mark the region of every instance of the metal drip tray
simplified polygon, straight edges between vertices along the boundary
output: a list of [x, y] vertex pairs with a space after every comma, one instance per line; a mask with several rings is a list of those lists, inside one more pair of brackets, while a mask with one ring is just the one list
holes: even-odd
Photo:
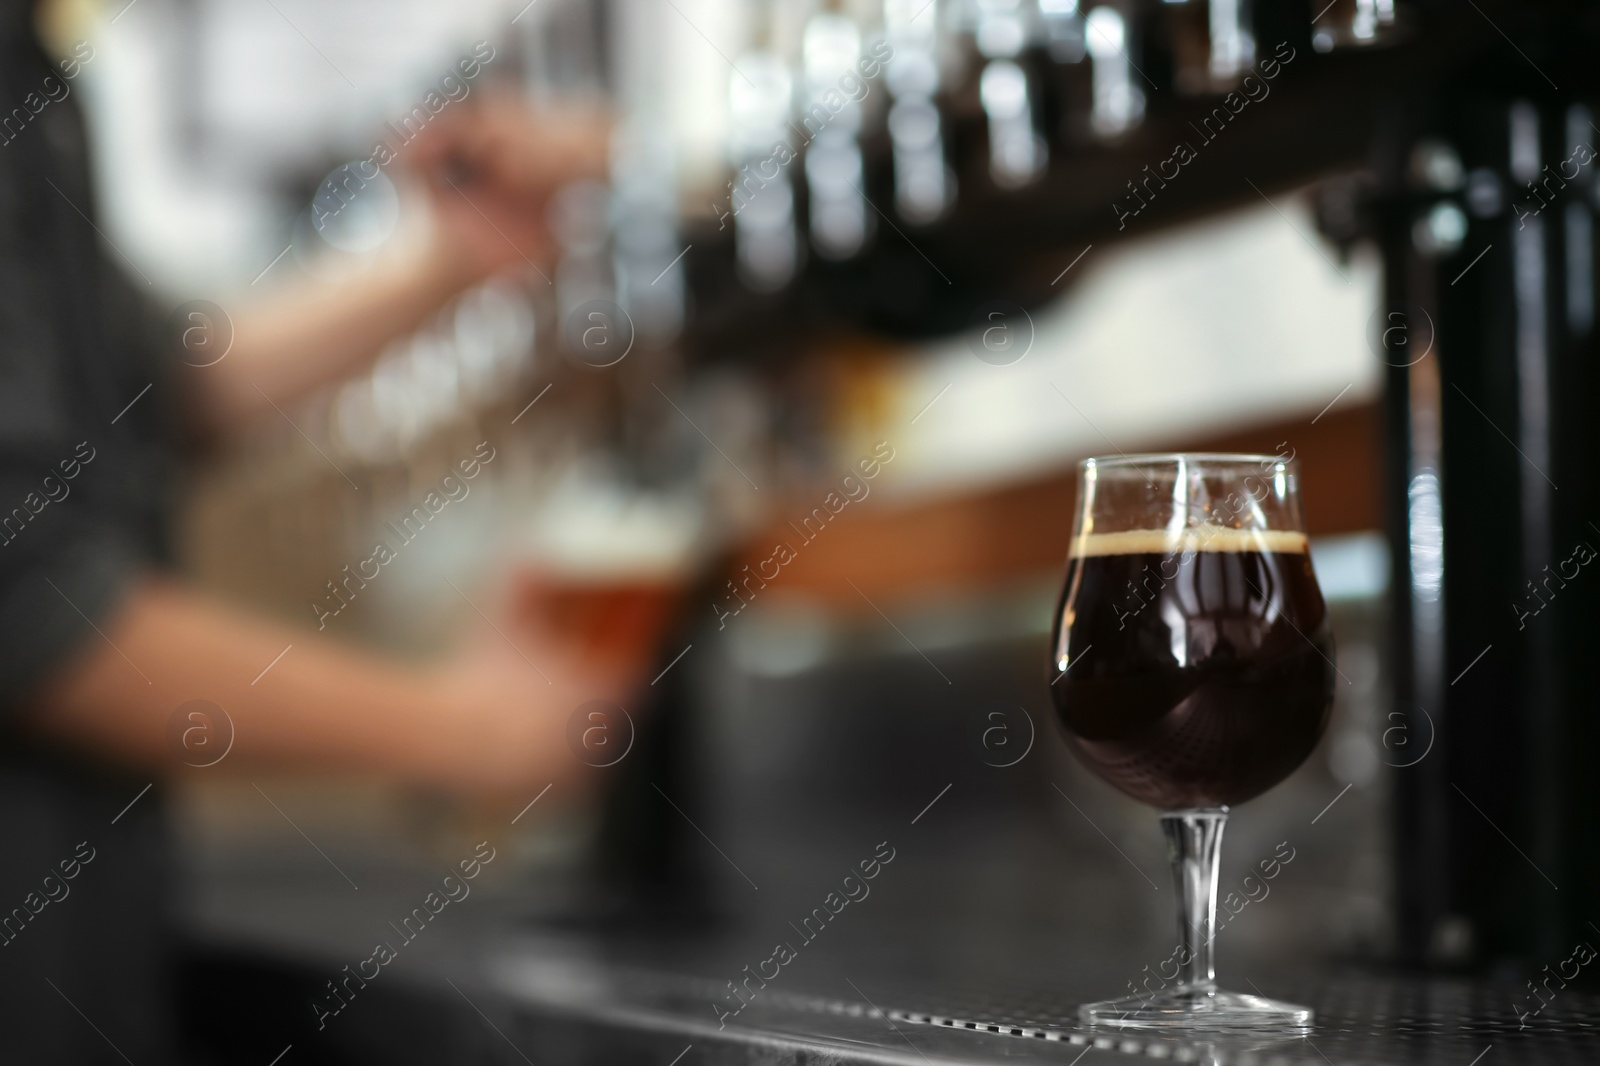
[[1051, 1040], [1161, 1059], [1247, 1064], [1306, 1063], [1445, 1063], [1467, 1066], [1491, 1049], [1509, 1062], [1559, 1064], [1600, 1062], [1600, 997], [1565, 991], [1524, 1024], [1513, 1007], [1528, 995], [1526, 988], [1453, 981], [1347, 977], [1315, 985], [1274, 987], [1271, 994], [1315, 1007], [1317, 1022], [1306, 1035], [1162, 1034], [1087, 1029], [1077, 1024], [1073, 1009], [1062, 1010], [1055, 999], [958, 999], [921, 1005], [921, 1009], [886, 1008], [888, 1018], [898, 1023], [961, 1029], [1004, 1037]]
[[502, 960], [495, 989], [545, 1018], [584, 1016], [604, 1028], [661, 1034], [674, 1053], [691, 1043], [711, 1062], [878, 1063], [1114, 1063], [1133, 1057], [1224, 1066], [1348, 1066], [1467, 1066], [1503, 1063], [1564, 1065], [1600, 1063], [1600, 997], [1563, 989], [1535, 1017], [1517, 1018], [1528, 989], [1462, 980], [1351, 976], [1302, 985], [1274, 984], [1261, 992], [1314, 1007], [1318, 1019], [1309, 1033], [1152, 1033], [1084, 1028], [1076, 1022], [1076, 1000], [1011, 991], [950, 995], [876, 983], [854, 999], [767, 988], [720, 1028], [709, 1005], [725, 1001], [725, 982], [625, 967], [585, 966], [580, 974], [545, 957], [541, 962]]

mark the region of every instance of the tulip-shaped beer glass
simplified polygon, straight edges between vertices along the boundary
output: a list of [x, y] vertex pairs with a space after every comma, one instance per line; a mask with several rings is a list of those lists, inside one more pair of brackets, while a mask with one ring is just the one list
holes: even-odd
[[1179, 454], [1089, 459], [1081, 466], [1078, 511], [1052, 645], [1051, 692], [1069, 744], [1079, 759], [1107, 782], [1160, 810], [1180, 905], [1176, 982], [1150, 994], [1085, 1005], [1079, 1011], [1085, 1023], [1129, 1027], [1297, 1027], [1310, 1024], [1310, 1009], [1216, 988], [1213, 965], [1218, 859], [1228, 809], [1280, 783], [1311, 754], [1327, 723], [1335, 671], [1326, 608], [1312, 568], [1300, 514], [1296, 465], [1278, 456]]

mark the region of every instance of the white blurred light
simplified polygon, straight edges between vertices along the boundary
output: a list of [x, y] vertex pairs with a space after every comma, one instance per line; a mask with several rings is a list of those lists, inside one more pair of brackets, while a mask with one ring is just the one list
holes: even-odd
[[398, 193], [390, 178], [368, 160], [361, 160], [343, 164], [331, 171], [319, 186], [312, 203], [311, 216], [313, 228], [327, 244], [342, 251], [358, 254], [374, 251], [392, 236], [398, 223], [400, 207]]
[[1120, 134], [1139, 122], [1143, 117], [1145, 101], [1143, 91], [1133, 83], [1133, 65], [1126, 53], [1127, 40], [1126, 26], [1122, 15], [1113, 8], [1101, 6], [1088, 13], [1085, 41], [1093, 63], [1091, 122], [1096, 132], [1108, 137]]
[[1022, 114], [1027, 105], [1027, 89], [1025, 77], [1020, 67], [1013, 63], [998, 62], [987, 65], [981, 77], [980, 86], [980, 98], [984, 108], [991, 118], [1015, 118]]

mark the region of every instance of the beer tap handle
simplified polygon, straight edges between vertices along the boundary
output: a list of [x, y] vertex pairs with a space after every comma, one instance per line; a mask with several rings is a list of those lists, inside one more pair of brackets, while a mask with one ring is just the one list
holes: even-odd
[[1017, 60], [1029, 42], [1029, 24], [1021, 0], [976, 0], [975, 43], [986, 61], [979, 78], [979, 97], [988, 125], [991, 177], [1001, 188], [1016, 188], [1028, 185], [1043, 175], [1049, 156], [1048, 144], [1035, 127], [1034, 115], [1038, 90]]
[[728, 185], [728, 213], [732, 215], [738, 274], [747, 287], [769, 293], [786, 287], [799, 271], [802, 251], [796, 232], [795, 192], [790, 165], [801, 146], [794, 143], [791, 115], [793, 79], [787, 64], [773, 51], [758, 49], [740, 56], [730, 77], [730, 160], [736, 172]]
[[825, 11], [814, 15], [806, 24], [802, 40], [804, 101], [800, 124], [807, 141], [805, 162], [811, 243], [817, 254], [827, 259], [846, 259], [860, 252], [869, 237], [873, 218], [865, 201], [863, 168], [860, 134], [866, 85], [858, 68], [862, 55], [860, 31], [854, 22], [842, 14]]
[[895, 205], [900, 216], [913, 224], [927, 224], [941, 217], [955, 200], [956, 179], [947, 161], [942, 118], [935, 101], [941, 84], [937, 29], [941, 12], [940, 0], [884, 0], [885, 41], [890, 56], [884, 78], [893, 101], [887, 119], [895, 184]]
[[1115, 137], [1138, 125], [1143, 118], [1145, 107], [1145, 94], [1135, 80], [1136, 72], [1129, 54], [1130, 36], [1124, 15], [1112, 7], [1100, 6], [1092, 10], [1086, 18], [1086, 44], [1093, 68], [1091, 126], [1102, 137]]
[[1072, 64], [1080, 62], [1086, 57], [1085, 26], [1082, 11], [1078, 0], [1038, 0], [1038, 9], [1050, 57], [1057, 63]]
[[1330, 7], [1315, 19], [1312, 38], [1313, 47], [1317, 52], [1327, 53], [1339, 48], [1360, 47], [1392, 43], [1399, 37], [1400, 27], [1394, 0], [1334, 0]]

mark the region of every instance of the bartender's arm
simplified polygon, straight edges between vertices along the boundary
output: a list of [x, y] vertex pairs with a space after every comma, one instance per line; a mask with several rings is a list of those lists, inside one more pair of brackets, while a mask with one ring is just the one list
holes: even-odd
[[[478, 634], [463, 652], [436, 668], [420, 668], [389, 662], [228, 609], [178, 585], [151, 578], [132, 581], [118, 606], [99, 623], [104, 636], [90, 636], [33, 699], [29, 723], [40, 737], [121, 764], [157, 771], [176, 768], [185, 752], [167, 735], [173, 709], [192, 699], [206, 699], [226, 709], [236, 730], [229, 768], [269, 765], [380, 773], [457, 792], [491, 795], [567, 780], [581, 767], [563, 739], [569, 711], [590, 698], [626, 699], [630, 673], [587, 661], [575, 644], [524, 629]], [[293, 647], [262, 674], [289, 644]]]
[[[486, 628], [445, 664], [428, 669], [391, 661], [227, 607], [142, 565], [136, 537], [84, 495], [85, 488], [41, 515], [53, 529], [27, 529], [0, 554], [0, 630], [11, 635], [0, 668], [22, 712], [17, 728], [50, 745], [153, 772], [177, 768], [184, 753], [167, 735], [173, 709], [192, 699], [223, 706], [236, 727], [229, 767], [272, 765], [381, 773], [458, 792], [497, 793], [562, 781], [581, 768], [564, 741], [571, 709], [589, 699], [624, 700], [643, 663], [594, 663], [562, 635], [503, 618], [498, 629]], [[505, 265], [531, 261], [549, 270], [546, 201], [563, 182], [599, 170], [604, 139], [597, 125], [549, 116], [532, 129], [523, 114], [497, 103], [459, 114], [455, 124], [411, 146], [412, 164], [435, 185], [440, 238], [425, 256], [400, 263], [358, 285], [304, 299], [297, 308], [243, 318], [229, 358], [190, 377], [190, 402], [214, 432], [225, 431], [277, 403], [356, 370], [388, 339], [413, 327], [460, 288]], [[20, 500], [38, 478], [36, 461], [69, 446], [64, 442], [0, 451], [0, 493]], [[114, 432], [122, 433], [148, 411], [137, 407]], [[18, 298], [13, 316], [23, 322], [33, 307]]]

